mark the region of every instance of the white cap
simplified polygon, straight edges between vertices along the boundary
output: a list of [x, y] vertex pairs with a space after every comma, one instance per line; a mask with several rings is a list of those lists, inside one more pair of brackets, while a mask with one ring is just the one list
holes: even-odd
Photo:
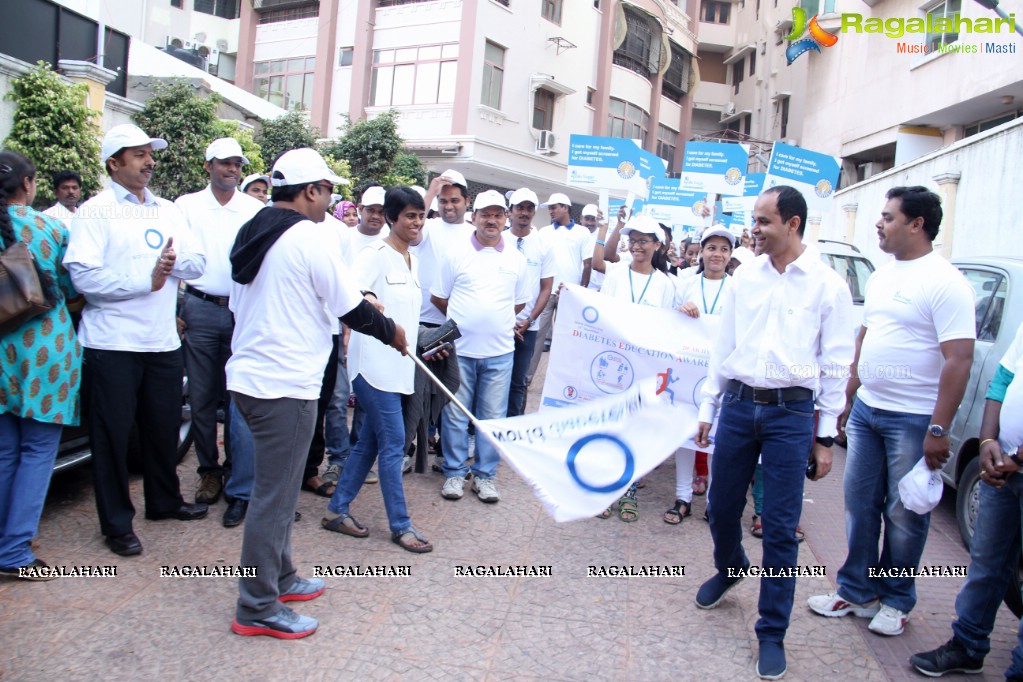
[[300, 148], [288, 151], [281, 155], [273, 166], [271, 177], [271, 184], [275, 187], [301, 185], [325, 180], [335, 184], [347, 184], [329, 168], [321, 155], [311, 148]]
[[716, 224], [706, 228], [700, 238], [700, 243], [701, 245], [709, 239], [713, 237], [725, 237], [734, 249], [735, 243], [735, 237], [729, 229], [720, 224]]
[[523, 202], [529, 202], [533, 203], [534, 207], [538, 205], [539, 201], [537, 195], [531, 190], [527, 188], [521, 188], [512, 192], [509, 199], [509, 205], [513, 207]]
[[477, 195], [473, 205], [473, 211], [493, 206], [499, 206], [506, 211], [507, 207], [504, 197], [501, 193], [494, 190], [487, 190]]
[[361, 198], [360, 205], [367, 206], [378, 205], [383, 206], [386, 192], [384, 188], [379, 186], [371, 186], [364, 191]]
[[585, 217], [589, 216], [596, 217], [598, 216], [598, 207], [594, 204], [588, 204], [583, 207], [581, 212], [581, 216]]
[[270, 181], [268, 176], [259, 174], [250, 174], [244, 178], [240, 186], [242, 191], [244, 192], [250, 184], [256, 181], [262, 181], [266, 183], [268, 188], [270, 187]]
[[136, 125], [130, 124], [122, 124], [113, 127], [104, 136], [101, 146], [101, 163], [105, 163], [107, 159], [114, 155], [124, 148], [151, 145], [153, 151], [165, 149], [168, 145], [165, 139], [159, 138], [152, 138]]
[[631, 218], [626, 225], [619, 233], [623, 236], [627, 236], [633, 232], [653, 235], [657, 241], [660, 241], [663, 234], [660, 224], [650, 216], [642, 213], [640, 213]]
[[244, 165], [251, 163], [244, 155], [238, 141], [231, 137], [224, 137], [214, 140], [207, 148], [205, 154], [206, 162], [215, 159], [225, 160], [235, 157], [239, 157]]
[[411, 188], [418, 193], [421, 197], [425, 199], [426, 194], [426, 190], [422, 187], [418, 185], [412, 185]]
[[913, 468], [898, 483], [899, 497], [903, 505], [908, 510], [923, 515], [934, 509], [940, 502], [943, 490], [943, 481], [939, 472], [928, 468], [925, 459], [921, 458]]
[[572, 205], [570, 200], [565, 193], [553, 193], [545, 203], [541, 204], [541, 207], [547, 207], [553, 204], [562, 204], [568, 206]]
[[460, 172], [450, 169], [443, 172], [441, 175], [446, 177], [455, 185], [459, 185], [467, 189], [468, 187], [465, 177]]
[[733, 249], [731, 257], [737, 260], [741, 264], [753, 261], [756, 257], [754, 252], [746, 247], [740, 246]]

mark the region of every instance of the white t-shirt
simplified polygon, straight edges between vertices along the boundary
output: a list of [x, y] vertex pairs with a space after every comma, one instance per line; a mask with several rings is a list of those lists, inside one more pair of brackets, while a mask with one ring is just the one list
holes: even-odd
[[940, 373], [944, 362], [939, 346], [942, 342], [959, 339], [975, 339], [974, 291], [959, 270], [935, 251], [911, 261], [891, 261], [871, 275], [866, 284], [863, 323], [867, 330], [862, 346], [857, 370], [862, 384], [857, 396], [872, 408], [912, 414], [931, 415], [936, 403]]
[[[519, 237], [507, 230], [504, 235], [506, 245], [515, 246], [526, 259], [528, 286], [531, 297], [517, 318], [523, 320], [531, 313], [535, 306], [539, 295], [541, 279], [554, 276], [556, 267], [553, 251], [547, 235], [543, 234], [540, 230], [533, 228], [527, 236], [523, 238], [519, 249]], [[540, 327], [535, 319], [529, 329], [535, 331]]]
[[677, 294], [677, 304], [681, 305], [688, 302], [696, 304], [701, 315], [709, 314], [714, 315], [720, 315], [725, 307], [723, 291], [730, 284], [728, 275], [719, 280], [708, 279], [702, 276], [683, 279], [676, 278]]
[[999, 426], [999, 443], [1003, 452], [1008, 452], [1019, 446], [1023, 446], [1023, 325], [1021, 325], [1010, 347], [1000, 361], [1000, 365], [1014, 374], [1014, 378], [1008, 385], [1001, 408]]
[[245, 285], [232, 282], [230, 305], [235, 314], [235, 329], [232, 341], [232, 355], [227, 364], [227, 388], [260, 399], [286, 398], [316, 400], [319, 396], [323, 373], [331, 348], [331, 334], [337, 326], [337, 319], [354, 309], [363, 298], [342, 256], [336, 230], [324, 224], [306, 220], [293, 225], [270, 248], [254, 280]]
[[580, 284], [583, 270], [583, 262], [588, 259], [592, 259], [592, 253], [591, 234], [586, 227], [570, 222], [571, 228], [564, 226], [557, 227], [552, 224], [542, 228], [541, 232], [551, 240], [555, 253], [556, 271], [552, 290], [556, 293], [561, 283]]
[[[600, 272], [592, 268], [588, 285], [588, 289], [600, 290], [605, 277], [605, 273]], [[592, 258], [598, 235], [598, 231], [595, 231], [590, 234], [589, 247], [590, 258]]]
[[76, 215], [59, 202], [43, 211], [44, 214], [59, 220], [64, 223], [66, 227], [70, 228], [71, 220]]
[[229, 296], [231, 281], [230, 253], [239, 229], [264, 207], [261, 201], [237, 190], [227, 205], [221, 205], [209, 185], [201, 191], [181, 196], [174, 203], [179, 208], [206, 257], [206, 267], [202, 276], [189, 282], [189, 285], [207, 294], [215, 296]]
[[[383, 305], [387, 316], [404, 328], [409, 348], [416, 349], [422, 294], [418, 279], [418, 264], [416, 256], [411, 255], [411, 270], [406, 264], [402, 255], [385, 242], [379, 240], [362, 249], [354, 269], [354, 279], [359, 289], [372, 291]], [[398, 351], [370, 336], [355, 332], [351, 336], [348, 348], [348, 375], [352, 379], [359, 374], [377, 390], [411, 395], [414, 391], [415, 364], [410, 357], [401, 355]]]
[[[84, 203], [73, 217], [68, 248], [63, 261], [77, 290], [85, 296], [86, 302], [78, 332], [81, 345], [93, 349], [138, 352], [163, 352], [180, 348], [175, 317], [179, 281], [197, 279], [205, 268], [205, 257], [177, 207], [169, 201], [156, 197], [146, 188], [144, 204], [119, 184], [111, 183], [110, 187]], [[171, 237], [176, 256], [172, 274], [158, 291], [152, 291], [152, 272], [166, 243]]]
[[419, 258], [419, 277], [424, 295], [419, 321], [439, 325], [447, 318], [431, 303], [429, 293], [437, 277], [442, 263], [454, 244], [462, 244], [474, 231], [473, 225], [464, 222], [449, 224], [438, 218], [425, 221], [420, 244], [409, 249]]
[[511, 242], [503, 240], [497, 247], [484, 247], [477, 241], [474, 232], [460, 243], [451, 244], [452, 250], [444, 260], [431, 290], [432, 295], [448, 300], [447, 315], [457, 323], [462, 336], [455, 342], [458, 355], [473, 358], [491, 358], [514, 352], [515, 305], [527, 303], [530, 299], [525, 259]]
[[648, 276], [632, 271], [631, 267], [625, 266], [611, 268], [606, 274], [601, 292], [615, 298], [639, 304], [662, 308], [673, 308], [675, 300], [675, 284], [667, 274], [655, 269]]
[[358, 257], [364, 249], [378, 242], [389, 235], [390, 231], [389, 226], [385, 225], [377, 235], [368, 235], [361, 232], [356, 228], [347, 230], [348, 252], [348, 262], [353, 269], [358, 263]]

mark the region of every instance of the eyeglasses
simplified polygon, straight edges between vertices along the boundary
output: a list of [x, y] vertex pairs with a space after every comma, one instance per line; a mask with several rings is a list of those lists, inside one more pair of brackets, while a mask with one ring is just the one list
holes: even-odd
[[331, 184], [313, 183], [315, 187], [325, 190], [329, 193], [333, 193], [333, 185]]
[[654, 243], [656, 240], [649, 239], [645, 238], [635, 239], [629, 238], [628, 243], [630, 246], [635, 245], [644, 246], [651, 243]]

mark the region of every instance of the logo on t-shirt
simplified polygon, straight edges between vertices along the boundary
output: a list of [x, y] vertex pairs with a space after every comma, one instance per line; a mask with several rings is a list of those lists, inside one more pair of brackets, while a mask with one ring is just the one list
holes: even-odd
[[155, 229], [151, 228], [144, 233], [144, 238], [147, 245], [154, 250], [162, 247], [164, 243], [164, 238], [161, 232]]
[[893, 300], [902, 303], [907, 304], [911, 304], [913, 303], [912, 299], [908, 298], [902, 294], [901, 290], [895, 292], [893, 296]]

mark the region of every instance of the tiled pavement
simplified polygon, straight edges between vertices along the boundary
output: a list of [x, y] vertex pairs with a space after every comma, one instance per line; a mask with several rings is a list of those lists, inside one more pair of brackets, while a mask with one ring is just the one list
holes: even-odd
[[[757, 582], [744, 580], [715, 611], [701, 611], [692, 604], [697, 586], [712, 573], [710, 532], [702, 518], [705, 498], [696, 498], [692, 517], [676, 528], [659, 519], [673, 498], [673, 457], [647, 478], [638, 523], [624, 524], [616, 518], [557, 525], [546, 516], [526, 485], [505, 467], [499, 477], [502, 502], [484, 506], [469, 493], [458, 503], [441, 499], [439, 474], [408, 475], [405, 482], [412, 517], [437, 548], [431, 555], [412, 555], [391, 544], [379, 492], [368, 485], [352, 510], [373, 532], [366, 540], [331, 534], [318, 528], [325, 500], [303, 492], [299, 504], [304, 517], [294, 528], [294, 554], [303, 574], [311, 575], [316, 565], [409, 566], [411, 577], [327, 578], [328, 592], [315, 601], [293, 604], [299, 612], [319, 618], [320, 630], [298, 642], [239, 637], [228, 632], [236, 594], [235, 579], [159, 578], [160, 565], [230, 565], [237, 562], [241, 529], [224, 529], [219, 522], [225, 503], [216, 504], [209, 518], [191, 523], [137, 519], [136, 530], [145, 545], [144, 555], [125, 559], [108, 553], [99, 535], [87, 469], [55, 479], [41, 525], [37, 553], [53, 565], [118, 565], [116, 578], [68, 578], [45, 583], [0, 580], [0, 680], [231, 680], [324, 679], [621, 680], [754, 679]], [[920, 585], [920, 604], [905, 635], [885, 640], [866, 631], [866, 622], [851, 618], [824, 621], [804, 608], [807, 596], [828, 590], [845, 554], [839, 470], [825, 481], [807, 487], [803, 524], [809, 539], [800, 549], [800, 564], [826, 565], [828, 578], [800, 578], [788, 638], [789, 680], [855, 679], [859, 680], [918, 679], [906, 665], [907, 654], [945, 641], [959, 579], [934, 578]], [[956, 533], [950, 505], [944, 505], [933, 522], [925, 563], [963, 564], [968, 560]], [[586, 578], [587, 566], [685, 564], [684, 578]], [[455, 577], [456, 565], [552, 565], [552, 577]], [[1001, 615], [985, 679], [996, 679], [1008, 662], [1016, 625], [1007, 611]], [[191, 455], [179, 470], [185, 492], [195, 489], [194, 459]], [[754, 562], [759, 560], [760, 542], [750, 538], [746, 545]], [[141, 480], [135, 479], [131, 488], [141, 510]]]

